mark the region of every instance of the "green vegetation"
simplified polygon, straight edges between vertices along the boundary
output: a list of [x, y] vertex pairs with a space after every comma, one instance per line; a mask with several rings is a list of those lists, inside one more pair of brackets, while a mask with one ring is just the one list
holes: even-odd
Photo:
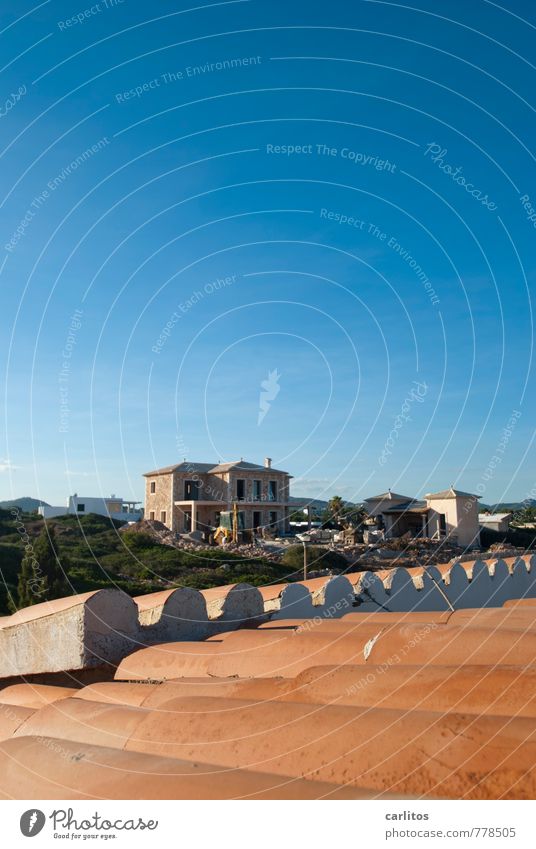
[[527, 523], [536, 523], [536, 507], [532, 506], [527, 506], [523, 508], [514, 512], [513, 519], [514, 522], [521, 525]]
[[[197, 549], [190, 551], [176, 549], [159, 543], [148, 533], [120, 529], [123, 524], [95, 514], [81, 516], [64, 516], [47, 521], [46, 526], [52, 534], [52, 547], [66, 575], [67, 584], [61, 588], [52, 580], [53, 592], [61, 596], [106, 587], [115, 586], [134, 596], [177, 586], [189, 586], [200, 589], [231, 583], [246, 582], [259, 586], [268, 583], [288, 580], [286, 566], [262, 559], [244, 558], [218, 548]], [[46, 523], [34, 514], [0, 509], [0, 616], [10, 612], [10, 596], [18, 606], [20, 580], [21, 598], [26, 599], [26, 586], [33, 576], [27, 564], [21, 579], [23, 558], [33, 551], [38, 562], [43, 558], [51, 566], [42, 536]], [[32, 601], [43, 601], [42, 597]]]
[[27, 542], [18, 577], [17, 598], [10, 601], [9, 606], [13, 613], [22, 607], [26, 607], [64, 596], [69, 594], [69, 588], [57, 551], [55, 542], [54, 525], [43, 528], [35, 543]]
[[360, 505], [356, 505], [345, 502], [340, 496], [333, 496], [330, 500], [322, 516], [322, 521], [325, 526], [333, 528], [337, 527], [341, 528], [349, 525], [357, 527], [362, 523], [365, 516], [364, 508]]
[[[327, 569], [336, 572], [342, 572], [348, 568], [348, 563], [344, 557], [337, 552], [319, 546], [311, 545], [307, 545], [307, 558], [308, 568], [314, 571]], [[303, 575], [304, 554], [302, 545], [295, 545], [288, 548], [283, 555], [282, 560], [282, 565], [286, 567], [289, 573], [297, 573], [293, 578], [299, 580]]]
[[502, 543], [516, 547], [522, 548], [528, 551], [536, 548], [536, 533], [534, 529], [512, 528], [505, 532], [494, 531], [483, 527], [480, 532], [480, 541], [482, 551], [488, 548], [493, 544]]

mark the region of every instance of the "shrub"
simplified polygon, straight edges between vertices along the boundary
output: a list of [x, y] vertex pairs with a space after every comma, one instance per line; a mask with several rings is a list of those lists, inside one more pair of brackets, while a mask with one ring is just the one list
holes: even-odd
[[126, 531], [120, 536], [126, 547], [132, 550], [137, 551], [144, 549], [151, 548], [159, 543], [154, 539], [152, 535], [146, 532]]
[[[348, 564], [344, 557], [337, 552], [320, 546], [307, 545], [307, 558], [308, 568], [316, 570], [321, 569], [327, 569], [336, 572], [340, 572], [346, 569]], [[282, 558], [282, 564], [292, 571], [298, 571], [303, 569], [304, 560], [303, 545], [296, 545], [288, 548], [285, 552]]]

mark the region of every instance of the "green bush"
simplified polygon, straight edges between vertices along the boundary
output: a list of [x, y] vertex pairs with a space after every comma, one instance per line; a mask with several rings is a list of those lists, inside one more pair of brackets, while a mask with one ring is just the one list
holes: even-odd
[[16, 584], [23, 554], [23, 549], [21, 545], [10, 544], [4, 543], [0, 543], [0, 572], [3, 582]]
[[[311, 545], [307, 545], [307, 560], [308, 568], [312, 570], [327, 569], [336, 572], [341, 572], [345, 570], [348, 564], [344, 557], [337, 552], [319, 546]], [[288, 548], [285, 552], [282, 558], [282, 563], [289, 571], [298, 571], [303, 570], [304, 560], [303, 545], [296, 545]]]
[[126, 531], [121, 534], [121, 540], [126, 547], [135, 551], [152, 548], [159, 545], [152, 535], [146, 532]]

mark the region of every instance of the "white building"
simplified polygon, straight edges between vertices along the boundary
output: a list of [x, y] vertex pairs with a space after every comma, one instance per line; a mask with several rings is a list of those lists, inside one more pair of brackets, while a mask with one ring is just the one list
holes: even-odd
[[83, 515], [91, 513], [109, 517], [121, 521], [137, 521], [142, 518], [143, 512], [137, 505], [142, 502], [127, 501], [114, 495], [107, 497], [94, 497], [80, 496], [76, 493], [68, 497], [67, 506], [40, 506], [37, 511], [43, 518], [48, 519], [64, 515]]
[[510, 511], [505, 513], [485, 514], [479, 514], [478, 519], [481, 527], [494, 531], [501, 532], [505, 532], [509, 530], [510, 525], [513, 515]]

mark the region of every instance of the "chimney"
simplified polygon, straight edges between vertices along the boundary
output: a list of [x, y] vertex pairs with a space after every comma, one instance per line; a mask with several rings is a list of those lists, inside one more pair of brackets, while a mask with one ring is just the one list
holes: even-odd
[[265, 457], [264, 462], [265, 469], [266, 468], [271, 468], [272, 460], [270, 457]]

